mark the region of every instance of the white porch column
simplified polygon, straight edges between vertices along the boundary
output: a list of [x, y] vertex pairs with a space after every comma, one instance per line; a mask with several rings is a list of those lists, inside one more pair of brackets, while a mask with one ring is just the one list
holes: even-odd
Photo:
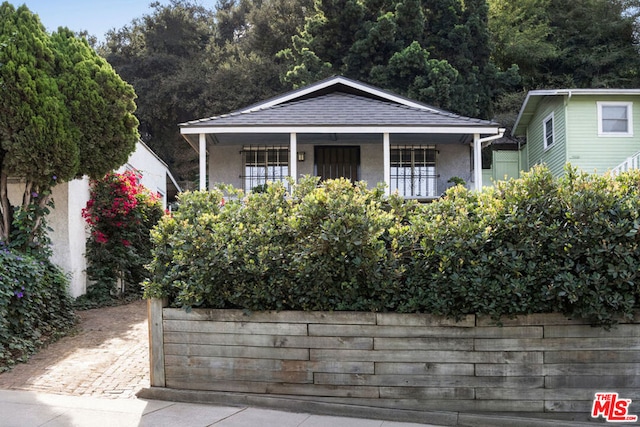
[[389, 195], [391, 190], [390, 187], [391, 183], [390, 174], [391, 176], [390, 152], [390, 133], [383, 133], [383, 160], [384, 182], [386, 185], [386, 194]]
[[206, 135], [202, 133], [199, 136], [199, 190], [206, 190], [207, 159], [206, 152]]
[[295, 184], [297, 181], [297, 133], [290, 133], [290, 152], [289, 165], [290, 175], [293, 179]]
[[474, 134], [473, 148], [474, 150], [474, 189], [479, 192], [482, 188], [482, 154], [481, 156], [482, 145], [480, 141], [480, 134]]

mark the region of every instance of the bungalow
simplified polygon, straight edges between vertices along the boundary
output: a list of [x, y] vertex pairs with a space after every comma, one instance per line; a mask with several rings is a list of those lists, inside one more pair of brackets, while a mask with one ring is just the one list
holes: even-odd
[[[640, 89], [558, 89], [530, 91], [525, 99], [513, 128], [512, 135], [526, 138], [526, 143], [521, 145], [517, 152], [508, 153], [497, 151], [503, 158], [508, 157], [510, 161], [518, 164], [517, 169], [526, 171], [537, 164], [546, 164], [554, 175], [559, 176], [563, 174], [565, 164], [570, 164], [586, 172], [603, 174], [608, 171], [618, 172], [631, 168], [638, 168], [640, 163], [640, 135], [635, 128], [640, 121], [640, 105], [634, 108], [635, 104], [640, 103]], [[504, 163], [499, 158], [494, 164], [494, 169], [504, 169]], [[494, 178], [502, 179], [502, 176], [495, 174]]]
[[228, 114], [188, 122], [180, 124], [181, 134], [199, 154], [200, 190], [218, 183], [226, 183], [250, 191], [268, 181], [284, 181], [288, 177], [296, 179], [304, 175], [314, 175], [326, 179], [343, 177], [353, 180], [363, 180], [371, 184], [386, 183], [388, 192], [399, 192], [403, 197], [427, 200], [438, 197], [447, 188], [452, 177], [460, 177], [477, 190], [482, 187], [481, 147], [502, 136], [504, 130], [495, 122], [459, 116], [360, 82], [336, 76]]

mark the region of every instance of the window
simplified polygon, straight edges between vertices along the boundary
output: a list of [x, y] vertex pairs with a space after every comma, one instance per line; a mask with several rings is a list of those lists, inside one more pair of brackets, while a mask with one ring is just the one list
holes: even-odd
[[243, 164], [243, 185], [245, 191], [250, 191], [270, 181], [282, 181], [286, 183], [286, 178], [289, 174], [289, 149], [285, 147], [250, 146], [244, 148], [242, 152]]
[[435, 146], [419, 145], [413, 145], [411, 146], [393, 146], [390, 151], [391, 169], [391, 179], [390, 188], [392, 192], [398, 191], [401, 196], [409, 198], [428, 198], [437, 197], [436, 151]]
[[597, 102], [598, 112], [598, 133], [602, 136], [633, 136], [632, 117], [632, 102]]
[[554, 125], [553, 121], [554, 117], [552, 112], [550, 115], [545, 118], [543, 123], [544, 141], [544, 148], [546, 149], [553, 145], [554, 141]]

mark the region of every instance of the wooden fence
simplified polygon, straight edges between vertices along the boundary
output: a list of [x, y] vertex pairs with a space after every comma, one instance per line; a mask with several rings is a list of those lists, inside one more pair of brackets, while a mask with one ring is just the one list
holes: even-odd
[[151, 349], [151, 386], [177, 390], [192, 390], [286, 397], [317, 402], [412, 411], [450, 411], [456, 413], [498, 413], [503, 415], [589, 421], [595, 392], [617, 392], [621, 398], [633, 399], [629, 413], [640, 413], [640, 322], [621, 324], [608, 331], [557, 315], [531, 315], [505, 321], [499, 326], [489, 319], [470, 315], [458, 322], [429, 315], [415, 314], [332, 312], [282, 312], [246, 314], [238, 310], [194, 310], [189, 313], [179, 309], [164, 308], [158, 299], [149, 302]]

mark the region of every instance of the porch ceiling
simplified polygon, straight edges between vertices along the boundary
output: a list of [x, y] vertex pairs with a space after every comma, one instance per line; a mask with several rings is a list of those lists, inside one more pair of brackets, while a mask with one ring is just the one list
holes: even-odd
[[[361, 134], [347, 133], [298, 133], [296, 143], [304, 145], [331, 145], [354, 144], [382, 144], [383, 140], [382, 134], [376, 133], [365, 133]], [[289, 145], [290, 137], [289, 133], [269, 134], [239, 133], [237, 134], [218, 134], [208, 135], [212, 144], [219, 145]], [[464, 144], [473, 141], [472, 135], [464, 134], [417, 134], [391, 134], [390, 139], [392, 144], [426, 143], [431, 144]], [[197, 135], [191, 135], [193, 144], [197, 144]]]

